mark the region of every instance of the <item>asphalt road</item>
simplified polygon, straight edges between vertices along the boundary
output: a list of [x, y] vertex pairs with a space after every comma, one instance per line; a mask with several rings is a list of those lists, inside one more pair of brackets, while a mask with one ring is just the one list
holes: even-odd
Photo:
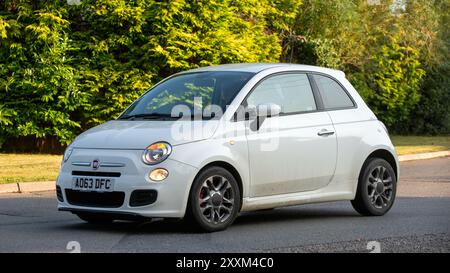
[[118, 222], [108, 226], [97, 226], [84, 223], [70, 213], [56, 211], [56, 201], [53, 192], [33, 194], [0, 194], [0, 252], [68, 252], [67, 245], [71, 240], [80, 243], [81, 252], [369, 252], [367, 245], [379, 243], [381, 252], [450, 252], [450, 158], [437, 159], [407, 162], [402, 164], [402, 171], [397, 201], [392, 209], [387, 215], [380, 217], [363, 217], [354, 212], [349, 202], [338, 202], [300, 206], [242, 214], [228, 230], [211, 234], [198, 234], [187, 231], [183, 224], [160, 221], [139, 224], [124, 222]]

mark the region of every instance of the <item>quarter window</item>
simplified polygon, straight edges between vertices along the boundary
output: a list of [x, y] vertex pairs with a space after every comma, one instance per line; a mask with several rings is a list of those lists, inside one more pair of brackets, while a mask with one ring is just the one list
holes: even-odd
[[320, 75], [314, 75], [315, 82], [317, 83], [323, 102], [325, 109], [329, 109], [344, 108], [353, 107], [354, 103], [344, 89], [334, 80], [328, 77]]
[[304, 112], [317, 110], [317, 109], [313, 93], [310, 83], [306, 74], [286, 74], [282, 75], [277, 75], [266, 79], [257, 86], [249, 96], [247, 99], [247, 105], [251, 105], [256, 106], [260, 104], [271, 103], [278, 104], [281, 108], [281, 113], [286, 114], [300, 112]]

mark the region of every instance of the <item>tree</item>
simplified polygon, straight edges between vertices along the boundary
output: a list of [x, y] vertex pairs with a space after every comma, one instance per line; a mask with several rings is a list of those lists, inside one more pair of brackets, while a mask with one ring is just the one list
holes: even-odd
[[244, 62], [276, 62], [281, 54], [280, 38], [276, 30], [287, 26], [281, 22], [288, 17], [276, 7], [287, 9], [289, 1], [281, 1], [276, 5], [270, 5], [271, 1], [191, 0], [158, 1], [150, 0], [84, 0], [78, 5], [68, 5], [66, 1], [24, 0], [8, 0], [0, 3], [0, 117], [1, 123], [0, 142], [31, 136], [31, 142], [39, 138], [43, 150], [47, 142], [52, 142], [56, 139], [63, 145], [67, 145], [78, 133], [115, 117], [128, 105], [152, 85], [168, 75], [187, 69], [214, 64]]
[[[411, 1], [409, 21], [411, 30], [414, 34], [420, 37], [415, 37], [416, 43], [421, 43], [421, 62], [423, 63], [426, 74], [421, 89], [421, 99], [414, 109], [412, 110], [411, 121], [400, 128], [402, 133], [427, 134], [450, 134], [450, 50], [448, 41], [450, 41], [450, 30], [448, 27], [450, 24], [450, 0], [436, 0], [434, 1]], [[420, 29], [420, 32], [412, 31], [413, 28]]]
[[0, 42], [0, 97], [3, 123], [0, 130], [0, 144], [10, 137], [15, 136], [27, 136], [31, 135], [43, 139], [52, 136], [58, 137], [62, 143], [66, 143], [73, 139], [75, 130], [80, 127], [80, 123], [70, 118], [70, 112], [77, 107], [76, 98], [77, 90], [74, 70], [68, 63], [70, 58], [67, 54], [70, 44], [67, 32], [69, 22], [63, 18], [64, 11], [50, 2], [16, 1], [10, 1], [2, 4], [0, 17], [2, 28]]
[[394, 128], [409, 118], [411, 109], [417, 104], [420, 98], [420, 86], [425, 72], [421, 67], [419, 60], [419, 52], [412, 48], [401, 45], [395, 37], [390, 37], [379, 47], [378, 52], [374, 52], [373, 56], [366, 68], [366, 81], [373, 92], [369, 97], [368, 101], [371, 108], [386, 125]]

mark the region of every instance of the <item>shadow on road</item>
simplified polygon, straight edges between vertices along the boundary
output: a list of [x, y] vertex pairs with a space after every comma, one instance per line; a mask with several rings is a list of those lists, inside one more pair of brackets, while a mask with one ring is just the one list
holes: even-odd
[[343, 209], [321, 208], [306, 208], [296, 207], [294, 208], [284, 208], [276, 209], [265, 211], [260, 211], [244, 213], [234, 221], [236, 222], [232, 225], [259, 224], [290, 221], [308, 221], [318, 219], [323, 220], [333, 218], [342, 220], [342, 218], [349, 217], [359, 217], [359, 214], [358, 214], [352, 210]]
[[[231, 228], [235, 228], [265, 224], [275, 224], [283, 222], [304, 222], [305, 224], [312, 221], [329, 219], [342, 220], [349, 217], [361, 217], [357, 213], [351, 210], [326, 208], [299, 208], [284, 208], [243, 213], [236, 219]], [[62, 228], [69, 230], [98, 231], [116, 233], [137, 233], [160, 234], [194, 234], [199, 232], [191, 227], [187, 222], [180, 220], [169, 220], [156, 219], [146, 222], [137, 222], [117, 221], [111, 224], [105, 225], [101, 225], [91, 224], [80, 221], [79, 223], [64, 225]]]

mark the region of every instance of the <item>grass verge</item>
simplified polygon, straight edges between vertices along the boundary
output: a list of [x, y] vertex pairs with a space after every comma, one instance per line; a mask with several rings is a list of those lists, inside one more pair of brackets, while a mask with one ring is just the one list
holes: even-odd
[[443, 151], [450, 150], [450, 136], [430, 136], [432, 137], [424, 136], [391, 136], [392, 141], [396, 149], [398, 155], [412, 154], [432, 152]]
[[0, 175], [0, 184], [22, 182], [45, 181], [52, 181], [56, 180], [61, 162], [62, 156], [58, 155], [38, 154], [10, 154], [0, 153]]
[[[0, 153], [0, 177], [0, 184], [21, 182], [44, 181], [52, 181], [56, 180], [61, 162], [62, 156], [58, 155], [36, 154], [10, 154]], [[426, 136], [392, 136], [391, 138], [399, 155], [432, 152], [450, 150], [450, 136], [424, 137]]]

